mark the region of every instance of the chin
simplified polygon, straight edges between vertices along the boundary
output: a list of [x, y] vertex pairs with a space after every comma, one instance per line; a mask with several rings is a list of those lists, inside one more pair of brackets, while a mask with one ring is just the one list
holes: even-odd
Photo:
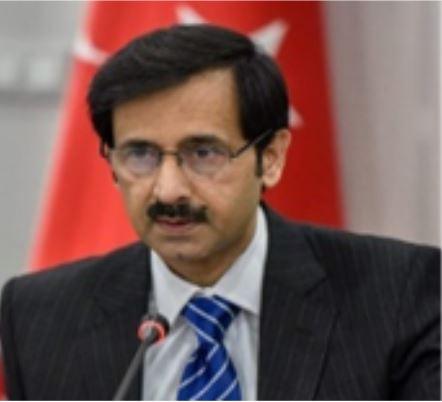
[[164, 260], [184, 262], [194, 262], [201, 261], [207, 258], [208, 253], [201, 250], [190, 249], [183, 247], [184, 248], [178, 247], [170, 247], [172, 248], [166, 247], [168, 248], [159, 248], [155, 249], [158, 254], [161, 255]]

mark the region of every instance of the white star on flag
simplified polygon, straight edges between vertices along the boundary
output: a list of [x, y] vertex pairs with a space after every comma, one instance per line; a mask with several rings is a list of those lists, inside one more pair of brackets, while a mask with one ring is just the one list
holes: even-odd
[[[264, 51], [275, 59], [283, 41], [290, 26], [283, 19], [278, 19], [249, 34], [249, 36], [257, 46], [264, 50]], [[193, 9], [189, 6], [181, 5], [176, 8], [176, 12], [178, 23], [185, 24], [192, 24], [207, 23], [207, 21]], [[289, 123], [291, 127], [298, 127], [302, 125], [302, 118], [293, 105], [289, 105]]]

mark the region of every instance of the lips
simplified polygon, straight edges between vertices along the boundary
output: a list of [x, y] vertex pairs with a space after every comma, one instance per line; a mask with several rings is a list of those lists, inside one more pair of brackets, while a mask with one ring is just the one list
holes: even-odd
[[189, 219], [178, 218], [172, 219], [174, 218], [159, 218], [155, 220], [155, 221], [160, 224], [175, 225], [183, 225], [191, 223], [193, 223], [193, 221]]
[[155, 223], [160, 230], [165, 233], [169, 235], [176, 235], [185, 234], [191, 230], [199, 224], [193, 220], [185, 219], [160, 218], [155, 220]]

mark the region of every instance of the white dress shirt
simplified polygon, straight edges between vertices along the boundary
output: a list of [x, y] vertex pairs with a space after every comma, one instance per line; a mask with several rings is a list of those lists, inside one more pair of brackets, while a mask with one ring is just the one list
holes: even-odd
[[257, 211], [257, 224], [253, 238], [246, 249], [213, 287], [201, 288], [184, 280], [173, 273], [156, 253], [152, 250], [151, 257], [152, 281], [153, 285], [152, 298], [158, 312], [165, 316], [170, 324], [170, 332], [163, 342], [153, 346], [145, 353], [143, 372], [142, 396], [144, 400], [176, 400], [178, 389], [183, 371], [191, 354], [198, 344], [194, 331], [180, 314], [181, 310], [191, 298], [197, 294], [210, 295], [218, 295], [237, 305], [241, 310], [226, 332], [224, 343], [236, 369], [243, 400], [257, 400], [257, 365], [259, 342], [259, 321], [261, 301], [261, 292], [265, 261], [267, 253], [268, 231], [264, 213], [260, 206]]

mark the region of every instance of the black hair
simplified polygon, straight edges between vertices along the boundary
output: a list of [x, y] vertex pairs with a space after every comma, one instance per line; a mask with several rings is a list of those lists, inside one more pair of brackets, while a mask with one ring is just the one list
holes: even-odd
[[[168, 28], [154, 31], [135, 38], [106, 61], [93, 78], [88, 92], [88, 102], [92, 123], [101, 140], [101, 144], [105, 144], [111, 148], [114, 146], [112, 123], [112, 111], [115, 106], [144, 94], [149, 94], [181, 83], [194, 74], [213, 68], [224, 67], [232, 69], [238, 92], [240, 123], [245, 140], [252, 140], [270, 128], [274, 131], [288, 126], [288, 97], [285, 83], [277, 65], [269, 56], [255, 46], [247, 36], [225, 28], [207, 24], [196, 25], [175, 25]], [[256, 146], [259, 152], [272, 140], [271, 135]]]

